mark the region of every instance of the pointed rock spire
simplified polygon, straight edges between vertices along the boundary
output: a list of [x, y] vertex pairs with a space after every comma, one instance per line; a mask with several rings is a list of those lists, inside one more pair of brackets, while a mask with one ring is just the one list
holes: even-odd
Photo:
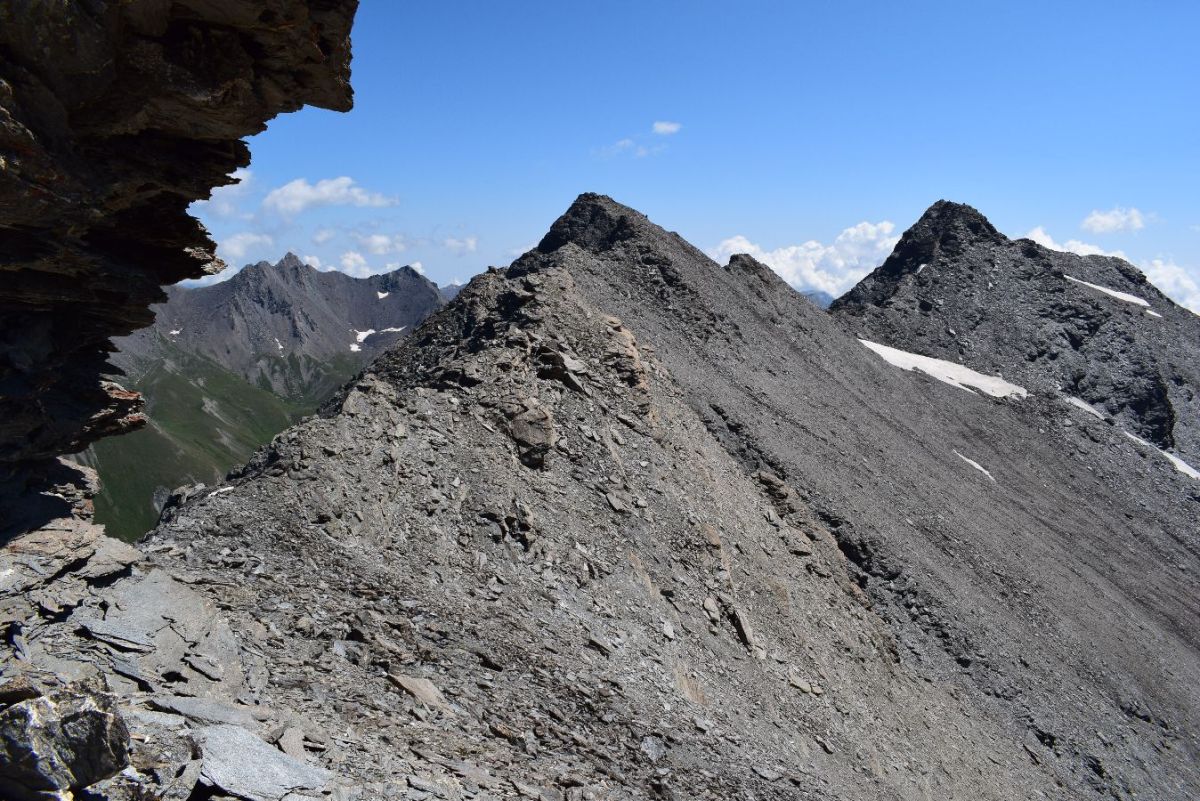
[[887, 273], [897, 273], [917, 268], [919, 264], [933, 262], [939, 255], [956, 256], [972, 245], [986, 242], [1001, 243], [1008, 241], [979, 211], [968, 205], [940, 199], [929, 207], [917, 222], [903, 234], [900, 241], [882, 268]]
[[650, 222], [643, 214], [620, 204], [609, 197], [593, 193], [584, 193], [579, 196], [562, 216], [558, 218], [536, 248], [540, 253], [549, 253], [571, 242], [585, 249], [598, 252], [607, 250], [617, 243], [630, 238]]

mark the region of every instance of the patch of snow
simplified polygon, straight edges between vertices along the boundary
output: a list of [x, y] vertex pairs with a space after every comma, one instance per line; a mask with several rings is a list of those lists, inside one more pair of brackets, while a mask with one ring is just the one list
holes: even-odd
[[922, 372], [936, 379], [969, 392], [973, 392], [972, 388], [994, 397], [1012, 397], [1023, 398], [1028, 395], [1027, 389], [1006, 381], [1002, 377], [985, 375], [959, 364], [911, 353], [866, 340], [858, 340], [866, 347], [872, 350], [890, 364], [905, 370]]
[[352, 352], [361, 352], [361, 346], [356, 343], [352, 343], [349, 347]]
[[356, 336], [356, 342], [361, 343], [366, 339], [373, 334], [376, 333], [375, 329], [368, 329], [364, 331], [355, 330]]
[[927, 266], [927, 263], [921, 263], [918, 267], [914, 274], [915, 275], [920, 275]]
[[389, 296], [390, 292], [377, 292], [377, 298], [381, 300]]
[[1102, 420], [1105, 420], [1105, 415], [1091, 405], [1081, 399], [1069, 396], [1064, 396], [1064, 400], [1069, 404], [1086, 412]]
[[276, 345], [279, 350], [283, 350], [285, 348], [284, 347], [281, 343], [278, 338], [274, 339]]
[[1145, 314], [1157, 318], [1162, 318], [1163, 315], [1152, 310], [1149, 309], [1145, 310]]
[[169, 331], [169, 335], [172, 336], [176, 336], [182, 333], [182, 329], [174, 329]]
[[217, 489], [210, 493], [210, 497], [224, 493], [233, 491], [236, 488], [232, 486], [228, 486]]
[[1126, 302], [1146, 307], [1150, 306], [1149, 302], [1140, 297], [1081, 280], [1064, 274], [1064, 277], [1068, 280], [1085, 286]]
[[989, 471], [981, 465], [975, 461], [954, 450], [954, 454], [967, 463], [987, 476], [994, 483], [995, 479]]
[[1190, 465], [1177, 456], [1161, 449], [1153, 444], [1134, 435], [1128, 432], [1123, 431], [1124, 435], [1138, 443], [1154, 450], [1170, 461], [1177, 470], [1194, 479], [1200, 480], [1200, 471]]
[[407, 326], [402, 326], [400, 327], [390, 327], [382, 329], [377, 333], [401, 332], [407, 328]]

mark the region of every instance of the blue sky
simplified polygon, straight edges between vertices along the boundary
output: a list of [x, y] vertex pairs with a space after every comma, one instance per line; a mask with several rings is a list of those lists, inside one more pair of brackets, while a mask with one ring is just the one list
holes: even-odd
[[357, 275], [419, 261], [429, 278], [443, 284], [510, 261], [537, 240], [580, 191], [608, 193], [717, 256], [748, 249], [799, 287], [842, 291], [885, 257], [896, 237], [939, 197], [971, 203], [1011, 237], [1030, 234], [1066, 249], [1124, 253], [1173, 296], [1200, 310], [1200, 185], [1200, 4], [1192, 2], [845, 2], [837, 3], [672, 1], [581, 3], [363, 0], [353, 33], [355, 109], [346, 115], [311, 108], [277, 118], [253, 140], [248, 180], [196, 208], [231, 264], [278, 258], [287, 250]]

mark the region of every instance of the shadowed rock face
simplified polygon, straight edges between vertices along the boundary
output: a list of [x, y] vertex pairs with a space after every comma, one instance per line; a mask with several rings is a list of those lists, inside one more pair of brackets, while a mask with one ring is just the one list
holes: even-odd
[[0, 480], [18, 478], [32, 462], [79, 450], [95, 439], [143, 424], [140, 397], [101, 380], [112, 339], [151, 323], [150, 305], [165, 299], [159, 286], [221, 270], [206, 230], [185, 211], [250, 159], [242, 137], [262, 131], [270, 117], [310, 104], [342, 111], [351, 108], [349, 32], [358, 1], [284, 0], [251, 3], [211, 0], [58, 3], [17, 0], [0, 5]]

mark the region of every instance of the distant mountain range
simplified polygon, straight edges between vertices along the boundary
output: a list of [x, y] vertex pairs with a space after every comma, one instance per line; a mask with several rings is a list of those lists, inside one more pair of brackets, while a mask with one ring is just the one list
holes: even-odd
[[226, 282], [199, 288], [169, 287], [167, 302], [157, 307], [155, 324], [117, 342], [111, 363], [125, 374], [120, 382], [145, 394], [150, 423], [144, 430], [99, 442], [81, 458], [99, 470], [104, 490], [96, 501], [98, 518], [116, 535], [132, 539], [152, 526], [168, 493], [179, 485], [214, 482], [290, 423], [313, 410], [335, 390], [454, 295], [458, 287], [440, 288], [407, 265], [387, 274], [355, 278], [340, 272], [320, 272], [290, 253], [274, 265], [264, 261], [249, 265]]

